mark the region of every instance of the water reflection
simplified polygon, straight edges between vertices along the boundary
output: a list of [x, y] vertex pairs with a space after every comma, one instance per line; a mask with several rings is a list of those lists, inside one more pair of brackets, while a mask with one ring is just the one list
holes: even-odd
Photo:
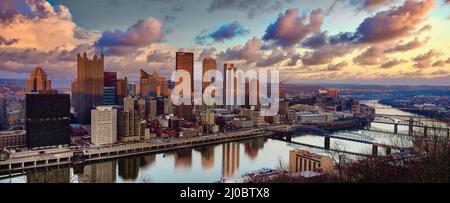
[[267, 142], [267, 138], [262, 137], [252, 140], [251, 140], [244, 142], [244, 149], [245, 153], [249, 156], [251, 160], [255, 160], [257, 158], [259, 150], [261, 150], [263, 149], [266, 142]]
[[201, 153], [201, 160], [202, 168], [207, 171], [211, 171], [213, 169], [214, 165], [214, 154], [215, 146], [203, 146], [205, 147], [200, 147], [193, 149]]
[[175, 158], [175, 167], [178, 169], [187, 168], [191, 168], [192, 164], [192, 149], [188, 148], [190, 149], [181, 149], [174, 152]]
[[[113, 161], [103, 162], [90, 164], [90, 165], [85, 165], [83, 174], [79, 176], [78, 181], [79, 182], [84, 183], [82, 182], [89, 183], [111, 183], [116, 182], [116, 174], [117, 162], [118, 161], [114, 160]], [[74, 172], [75, 174], [75, 169]]]
[[226, 178], [226, 177], [230, 177], [234, 176], [237, 171], [239, 167], [239, 143], [233, 142], [231, 143], [227, 143], [222, 145], [223, 150], [222, 157], [222, 176]]
[[49, 169], [39, 169], [26, 175], [26, 182], [29, 183], [71, 183], [70, 168], [56, 168], [52, 169], [48, 168]]
[[128, 157], [126, 158], [122, 158], [118, 160], [118, 173], [121, 178], [125, 180], [136, 180], [138, 176], [139, 172], [140, 161], [140, 157]]

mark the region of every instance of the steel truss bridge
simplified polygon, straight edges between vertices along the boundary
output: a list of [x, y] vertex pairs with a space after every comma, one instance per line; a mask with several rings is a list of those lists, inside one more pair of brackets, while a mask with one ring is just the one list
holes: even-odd
[[377, 123], [384, 124], [393, 125], [394, 129], [394, 134], [399, 134], [398, 126], [407, 126], [408, 130], [407, 135], [414, 136], [418, 134], [414, 130], [415, 128], [419, 128], [423, 129], [421, 133], [425, 136], [425, 137], [429, 135], [430, 131], [435, 133], [435, 135], [443, 136], [447, 136], [447, 138], [450, 138], [450, 128], [449, 124], [447, 124], [439, 120], [435, 119], [417, 116], [401, 115], [376, 114], [375, 114], [371, 123]]

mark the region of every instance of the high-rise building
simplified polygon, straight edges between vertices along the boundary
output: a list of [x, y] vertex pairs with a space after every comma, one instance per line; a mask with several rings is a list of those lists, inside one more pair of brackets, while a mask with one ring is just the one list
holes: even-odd
[[7, 100], [3, 98], [0, 98], [0, 130], [4, 130], [8, 128], [7, 121]]
[[293, 173], [300, 172], [308, 171], [313, 172], [321, 172], [329, 174], [333, 174], [333, 161], [331, 157], [327, 156], [319, 155], [308, 152], [310, 151], [302, 150], [291, 150], [289, 153], [289, 171]]
[[146, 116], [146, 102], [144, 99], [140, 99], [135, 97], [128, 97], [124, 99], [124, 110], [134, 110], [138, 112], [139, 118], [141, 120], [145, 120]]
[[117, 142], [117, 110], [111, 106], [97, 106], [96, 109], [91, 110], [91, 142], [97, 146], [113, 144]]
[[116, 95], [117, 77], [117, 73], [115, 72], [104, 72], [104, 84], [103, 101], [103, 105], [116, 105]]
[[[223, 86], [223, 98], [224, 106], [231, 111], [235, 111], [237, 108], [237, 97], [240, 96], [236, 93], [238, 93], [237, 87], [237, 79], [235, 75], [236, 73], [236, 67], [232, 64], [224, 64], [223, 75], [224, 75]], [[230, 96], [233, 95], [233, 101], [229, 100], [231, 101], [227, 101], [227, 96], [228, 98]], [[227, 74], [230, 78], [232, 82], [227, 83]], [[234, 103], [232, 105], [231, 102], [232, 102]]]
[[135, 110], [125, 109], [121, 111], [120, 110], [118, 117], [118, 133], [119, 141], [122, 142], [130, 142], [139, 141], [140, 139], [140, 125], [139, 112]]
[[51, 80], [49, 80], [47, 79], [47, 75], [41, 67], [36, 67], [32, 72], [26, 82], [26, 92], [37, 92], [43, 90], [51, 90]]
[[128, 96], [128, 81], [126, 76], [125, 78], [121, 79], [117, 79], [116, 88], [116, 104], [119, 105], [123, 105], [124, 99], [125, 98]]
[[142, 98], [155, 97], [156, 95], [156, 81], [154, 77], [143, 70], [141, 68], [140, 73], [140, 95]]
[[[187, 52], [177, 52], [176, 55], [176, 70], [183, 70], [187, 71], [190, 75], [191, 79], [190, 78], [191, 87], [190, 92], [193, 92], [194, 86], [194, 57], [193, 53]], [[181, 105], [176, 107], [176, 115], [189, 121], [193, 120], [193, 106], [191, 105]]]
[[[202, 76], [204, 76], [206, 72], [210, 71], [211, 70], [215, 70], [217, 69], [216, 60], [214, 58], [208, 57], [206, 59], [205, 57], [202, 63]], [[210, 82], [206, 82], [202, 81], [202, 94], [206, 88], [212, 83]]]
[[162, 96], [165, 97], [169, 95], [168, 81], [167, 81], [165, 77], [160, 76], [155, 70], [152, 75], [156, 82], [156, 96], [158, 97]]
[[70, 125], [70, 96], [67, 94], [60, 94], [47, 92], [45, 93], [35, 93], [26, 95], [26, 137], [27, 147], [32, 148], [46, 147], [51, 146], [66, 145], [70, 144], [70, 134], [71, 130]]
[[76, 80], [73, 84], [72, 88], [72, 94], [74, 98], [74, 107], [78, 120], [82, 124], [90, 124], [90, 114], [92, 109], [103, 104], [104, 80], [104, 58], [103, 54], [99, 59], [96, 54], [93, 59], [89, 59], [85, 52], [82, 57], [79, 53], [77, 56], [77, 76]]
[[339, 96], [339, 89], [335, 88], [329, 88], [327, 91], [327, 96], [337, 99], [336, 98], [340, 97]]

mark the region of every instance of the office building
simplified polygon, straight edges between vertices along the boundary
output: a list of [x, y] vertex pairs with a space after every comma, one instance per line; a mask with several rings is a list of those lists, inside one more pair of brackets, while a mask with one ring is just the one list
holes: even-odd
[[48, 80], [47, 75], [41, 67], [36, 67], [32, 72], [26, 82], [26, 92], [38, 92], [44, 90], [51, 90], [51, 80]]
[[140, 136], [140, 126], [141, 120], [140, 120], [138, 111], [130, 109], [125, 109], [121, 111], [120, 110], [118, 117], [118, 137], [119, 141], [123, 143], [130, 142], [138, 141], [141, 139]]
[[305, 172], [303, 171], [317, 172], [329, 174], [333, 174], [333, 161], [331, 157], [327, 156], [319, 155], [308, 152], [310, 151], [302, 150], [291, 150], [289, 153], [289, 171], [292, 173]]
[[[191, 86], [189, 91], [192, 93], [194, 88], [194, 57], [193, 53], [187, 52], [177, 52], [176, 55], [176, 70], [183, 70], [187, 71], [190, 75], [191, 79], [190, 80], [190, 84]], [[181, 106], [176, 106], [176, 115], [188, 121], [194, 120], [193, 119], [193, 106], [191, 105], [179, 105]]]
[[72, 86], [72, 90], [74, 109], [78, 118], [78, 121], [82, 124], [90, 124], [90, 114], [92, 109], [103, 104], [104, 82], [104, 58], [103, 54], [99, 59], [96, 54], [93, 59], [89, 59], [85, 52], [82, 57], [79, 53], [77, 56], [77, 77]]
[[154, 77], [143, 70], [141, 68], [140, 73], [140, 95], [142, 98], [155, 97], [156, 95], [156, 81]]
[[116, 95], [117, 77], [117, 73], [115, 72], [104, 72], [104, 84], [103, 101], [103, 105], [116, 105]]
[[116, 84], [116, 104], [122, 106], [125, 98], [128, 96], [128, 80], [126, 76], [125, 78], [121, 79], [117, 79]]
[[12, 131], [0, 131], [0, 149], [7, 148], [19, 148], [26, 147], [26, 132], [23, 130], [16, 130]]
[[327, 96], [330, 97], [337, 99], [339, 96], [339, 89], [335, 88], [329, 88], [327, 91]]
[[146, 100], [133, 97], [131, 97], [131, 96], [124, 99], [124, 110], [136, 110], [139, 116], [139, 120], [145, 120], [146, 116]]
[[92, 143], [98, 146], [104, 145], [108, 145], [113, 144], [117, 142], [117, 110], [111, 106], [98, 106], [95, 110], [91, 110], [91, 143]]
[[70, 143], [70, 135], [71, 131], [70, 122], [70, 96], [67, 94], [59, 94], [52, 92], [54, 93], [35, 93], [26, 95], [26, 140], [28, 148], [36, 148], [71, 144]]
[[[235, 74], [236, 74], [236, 67], [232, 64], [224, 64], [223, 74], [224, 78], [223, 85], [223, 100], [225, 108], [226, 108], [233, 112], [237, 110], [237, 99], [238, 95], [237, 78]], [[230, 78], [230, 82], [227, 83], [227, 78]]]
[[[214, 58], [208, 57], [206, 59], [205, 57], [202, 63], [202, 76], [204, 76], [206, 72], [210, 71], [211, 70], [216, 70], [217, 68], [216, 60]], [[204, 91], [211, 83], [212, 82], [208, 82], [202, 81], [202, 93], [204, 93]]]

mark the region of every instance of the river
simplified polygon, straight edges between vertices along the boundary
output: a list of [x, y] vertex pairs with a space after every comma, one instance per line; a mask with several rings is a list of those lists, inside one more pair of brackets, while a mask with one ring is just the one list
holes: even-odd
[[[36, 172], [30, 172], [26, 174], [0, 179], [0, 183], [15, 182], [21, 183], [30, 182], [66, 182], [75, 183], [80, 182], [113, 183], [151, 182], [174, 183], [209, 183], [217, 181], [223, 177], [228, 178], [236, 178], [253, 171], [264, 168], [277, 168], [280, 164], [287, 167], [289, 158], [289, 150], [303, 147], [268, 138], [258, 138], [256, 139], [208, 146], [171, 152], [152, 154], [141, 156], [123, 158], [119, 159], [87, 164], [83, 167], [65, 167]], [[373, 145], [335, 139], [331, 139], [331, 148], [339, 148], [352, 152], [370, 154]], [[312, 135], [302, 135], [291, 139], [294, 141], [317, 146], [324, 146], [324, 137]], [[408, 115], [412, 114], [379, 104], [375, 101], [361, 102], [378, 108], [375, 113], [384, 114]], [[378, 133], [373, 141], [386, 144], [398, 143], [398, 137], [388, 134]], [[371, 124], [374, 128], [389, 129], [394, 127], [384, 124]], [[350, 133], [369, 135], [369, 131], [361, 130], [355, 130]], [[411, 146], [412, 142], [403, 142], [402, 146]]]

